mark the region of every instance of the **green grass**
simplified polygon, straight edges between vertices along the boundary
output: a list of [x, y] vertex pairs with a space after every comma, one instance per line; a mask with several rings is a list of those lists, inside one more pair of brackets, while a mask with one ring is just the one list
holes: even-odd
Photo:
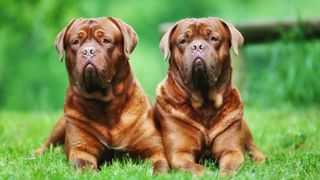
[[[33, 157], [31, 153], [47, 137], [60, 113], [56, 112], [28, 112], [28, 113], [0, 111], [0, 175], [1, 179], [23, 179], [21, 178], [33, 179], [122, 179], [191, 179], [193, 175], [183, 172], [171, 172], [167, 174], [152, 176], [150, 169], [151, 165], [150, 162], [133, 162], [129, 157], [122, 160], [116, 160], [111, 164], [105, 164], [98, 173], [91, 173], [75, 172], [72, 166], [66, 162], [63, 147], [52, 148], [43, 155]], [[240, 179], [318, 179], [320, 176], [320, 150], [319, 145], [320, 133], [319, 126], [320, 108], [316, 106], [297, 108], [290, 106], [283, 106], [280, 108], [273, 108], [267, 109], [248, 107], [245, 112], [245, 115], [253, 132], [256, 141], [261, 150], [266, 154], [268, 158], [265, 164], [261, 165], [250, 162], [248, 156], [245, 163], [233, 178]], [[210, 161], [205, 161], [204, 164], [208, 169], [206, 174], [199, 179], [205, 179], [218, 177], [218, 168]]]

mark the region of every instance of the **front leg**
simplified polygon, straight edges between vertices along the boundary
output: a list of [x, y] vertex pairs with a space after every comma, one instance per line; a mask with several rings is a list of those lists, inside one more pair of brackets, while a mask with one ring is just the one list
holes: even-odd
[[230, 174], [236, 171], [237, 171], [244, 161], [244, 143], [242, 131], [242, 123], [241, 121], [237, 121], [231, 125], [226, 129], [219, 135], [216, 137], [212, 143], [212, 153], [215, 159], [218, 160], [219, 164], [220, 172], [223, 175]]
[[65, 141], [66, 149], [66, 154], [68, 159], [74, 166], [77, 170], [88, 170], [97, 171], [98, 169], [98, 160], [101, 156], [104, 149], [103, 145], [96, 139], [93, 135], [86, 131], [86, 129], [79, 126], [78, 127], [76, 123], [71, 123], [73, 119], [69, 119], [69, 122], [66, 123], [66, 143]]
[[[203, 166], [199, 164], [195, 163], [195, 156], [192, 152], [184, 150], [181, 147], [181, 152], [172, 152], [169, 157], [169, 161], [171, 165], [171, 167], [178, 170], [187, 171], [191, 172], [193, 174], [197, 175], [201, 175], [203, 174], [205, 170]], [[183, 152], [184, 151], [186, 152]]]
[[248, 150], [249, 154], [250, 154], [251, 158], [254, 162], [260, 163], [262, 164], [265, 160], [266, 157], [265, 156], [258, 148], [254, 142], [252, 135], [248, 126], [248, 125], [244, 119], [243, 121], [243, 130], [245, 145], [245, 149]]
[[181, 121], [173, 119], [167, 119], [161, 121], [161, 131], [163, 138], [164, 146], [165, 150], [169, 163], [172, 168], [185, 171], [189, 171], [193, 174], [199, 175], [203, 174], [205, 170], [202, 165], [196, 163], [196, 156], [200, 153], [202, 145], [202, 136], [201, 132], [197, 129], [184, 123]]
[[146, 121], [145, 121], [132, 132], [129, 145], [128, 148], [132, 153], [140, 155], [145, 158], [151, 160], [153, 167], [154, 172], [158, 173], [159, 172], [166, 172], [169, 170], [169, 166], [164, 152], [163, 144], [160, 133], [159, 133], [151, 119]]
[[55, 145], [59, 144], [63, 144], [65, 139], [65, 135], [66, 129], [65, 125], [66, 123], [64, 116], [62, 116], [58, 121], [52, 131], [49, 137], [42, 146], [41, 146], [35, 150], [34, 154], [40, 154], [44, 152], [50, 145], [51, 144], [55, 146]]

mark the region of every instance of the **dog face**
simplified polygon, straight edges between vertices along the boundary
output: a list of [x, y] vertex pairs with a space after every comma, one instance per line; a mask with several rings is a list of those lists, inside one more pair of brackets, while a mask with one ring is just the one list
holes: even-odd
[[62, 60], [66, 53], [66, 64], [69, 76], [71, 86], [76, 86], [86, 92], [100, 91], [104, 91], [110, 84], [117, 71], [119, 64], [129, 59], [129, 55], [133, 50], [138, 42], [138, 38], [135, 32], [130, 26], [118, 19], [109, 17], [109, 18], [76, 19], [70, 22], [68, 26], [61, 31], [57, 36], [55, 44]]
[[160, 47], [164, 54], [166, 59], [170, 59], [170, 66], [176, 66], [176, 68], [180, 73], [185, 84], [193, 88], [203, 88], [201, 87], [209, 88], [214, 86], [221, 73], [224, 63], [230, 59], [229, 49], [232, 47], [236, 55], [243, 43], [243, 38], [239, 31], [235, 29], [233, 25], [229, 24], [218, 18], [203, 18], [197, 19], [193, 18], [191, 19], [185, 19], [178, 22], [164, 35], [160, 43]]

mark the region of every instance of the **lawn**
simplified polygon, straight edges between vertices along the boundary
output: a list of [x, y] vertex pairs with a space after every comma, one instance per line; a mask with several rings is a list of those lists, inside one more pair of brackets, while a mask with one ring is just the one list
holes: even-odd
[[[172, 22], [189, 17], [202, 17], [215, 16], [220, 17], [231, 23], [238, 24], [249, 22], [265, 22], [292, 19], [303, 20], [319, 18], [320, 1], [308, 0], [278, 0], [260, 1], [256, 0], [238, 1], [207, 0], [193, 1], [168, 0], [158, 1], [143, 0], [137, 1], [128, 0], [68, 1], [63, 0], [45, 1], [38, 0], [18, 2], [2, 0], [0, 4], [2, 8], [0, 12], [0, 51], [0, 180], [7, 179], [192, 179], [192, 175], [185, 172], [171, 172], [167, 174], [151, 175], [151, 162], [134, 162], [128, 157], [123, 160], [116, 160], [111, 164], [104, 164], [99, 173], [90, 173], [76, 172], [66, 159], [63, 147], [52, 148], [40, 156], [32, 156], [32, 152], [47, 138], [61, 112], [57, 112], [63, 103], [68, 82], [67, 73], [64, 63], [60, 61], [53, 45], [56, 35], [71, 19], [79, 17], [91, 17], [112, 16], [120, 18], [132, 26], [139, 36], [139, 43], [130, 57], [130, 63], [134, 73], [148, 95], [154, 101], [156, 86], [167, 73], [168, 65], [158, 47], [161, 36], [158, 30], [161, 23]], [[319, 80], [320, 58], [320, 40], [305, 40], [307, 33], [301, 24], [289, 31], [279, 30], [282, 34], [278, 41], [262, 44], [251, 45], [245, 42], [239, 56], [233, 58], [235, 72], [233, 77], [246, 105], [245, 115], [258, 146], [268, 157], [264, 165], [260, 165], [247, 161], [234, 176], [234, 179], [320, 179], [320, 85]], [[214, 162], [208, 161], [201, 162], [208, 168], [206, 174], [198, 179], [214, 179], [218, 177], [218, 169]]]
[[[72, 166], [66, 162], [63, 147], [52, 148], [43, 155], [35, 157], [31, 155], [32, 151], [47, 137], [51, 130], [53, 125], [60, 114], [59, 112], [20, 112], [0, 111], [0, 175], [1, 179], [152, 179], [191, 179], [193, 175], [183, 172], [172, 172], [155, 176], [152, 175], [150, 170], [151, 166], [150, 162], [133, 162], [129, 157], [122, 160], [116, 160], [111, 164], [104, 164], [98, 173], [91, 173], [75, 172]], [[320, 108], [316, 106], [297, 108], [289, 105], [289, 106], [267, 108], [247, 107], [245, 111], [245, 115], [253, 132], [255, 140], [260, 148], [267, 156], [267, 161], [262, 165], [255, 164], [249, 161], [248, 156], [246, 162], [234, 176], [235, 179], [320, 179], [320, 150], [319, 146], [320, 132]], [[218, 178], [218, 170], [212, 161], [204, 161], [203, 163], [207, 168], [207, 173], [199, 179]]]

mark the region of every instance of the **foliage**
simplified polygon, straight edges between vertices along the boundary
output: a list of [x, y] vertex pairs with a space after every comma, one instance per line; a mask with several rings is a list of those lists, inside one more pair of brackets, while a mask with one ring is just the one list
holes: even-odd
[[[0, 12], [0, 68], [0, 109], [33, 110], [54, 110], [61, 109], [65, 94], [65, 89], [68, 82], [64, 65], [58, 61], [58, 57], [53, 46], [55, 36], [72, 18], [83, 17], [116, 16], [131, 24], [139, 35], [140, 41], [130, 60], [134, 71], [147, 93], [154, 99], [156, 84], [160, 82], [167, 70], [167, 65], [158, 47], [160, 36], [158, 29], [160, 23], [170, 21], [176, 21], [182, 18], [191, 17], [197, 17], [218, 16], [230, 22], [238, 23], [256, 20], [279, 20], [299, 15], [302, 19], [317, 16], [319, 2], [309, 1], [282, 1], [270, 0], [266, 5], [264, 1], [245, 0], [241, 1], [216, 1], [204, 0], [183, 2], [166, 0], [160, 1], [132, 1], [128, 0], [120, 1], [113, 0], [107, 1], [91, 1], [33, 0], [19, 1], [1, 1], [0, 6], [4, 7]], [[245, 84], [239, 88], [246, 101], [253, 105], [258, 104], [280, 104], [284, 101], [296, 104], [314, 104], [320, 101], [320, 86], [317, 80], [320, 65], [319, 56], [320, 48], [318, 42], [309, 42], [301, 41], [297, 42], [290, 36], [291, 40], [287, 41], [288, 37], [276, 43], [258, 46], [246, 46], [241, 52], [245, 59], [246, 65], [245, 71], [240, 73], [245, 74]]]
[[320, 55], [320, 42], [293, 41], [297, 39], [290, 39], [292, 40], [276, 42], [272, 44], [249, 47], [245, 49], [246, 67], [245, 82], [242, 90], [242, 94], [245, 100], [247, 100], [249, 104], [263, 104], [268, 106], [273, 105], [280, 105], [284, 103], [292, 103], [299, 106], [313, 103], [318, 104], [320, 99], [320, 83], [317, 83], [319, 75], [320, 75], [318, 71], [320, 67], [319, 59]]

